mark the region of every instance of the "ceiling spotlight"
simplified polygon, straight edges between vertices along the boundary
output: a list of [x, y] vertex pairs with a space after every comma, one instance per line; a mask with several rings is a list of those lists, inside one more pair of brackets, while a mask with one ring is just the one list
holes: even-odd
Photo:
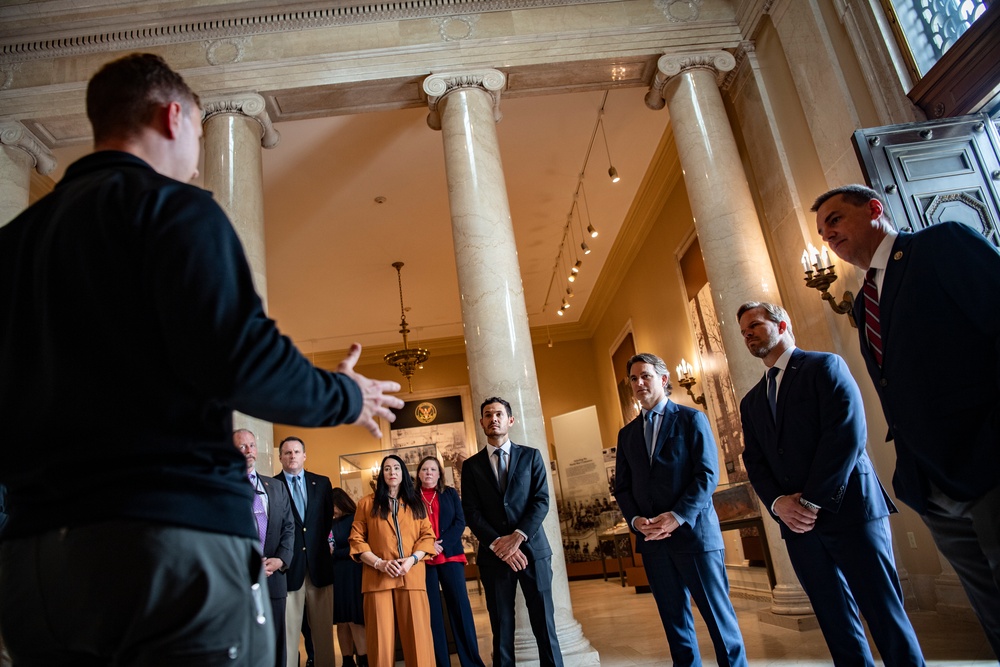
[[573, 298], [575, 295], [572, 288], [571, 287], [567, 287], [566, 292], [569, 298]]
[[567, 298], [563, 298], [562, 305], [562, 309], [564, 310], [570, 308], [570, 303], [565, 299]]
[[561, 317], [564, 316], [564, 313], [562, 308], [560, 308], [560, 309], [556, 311], [556, 314]]
[[591, 249], [589, 247], [586, 243], [587, 242], [582, 242], [581, 245], [581, 250], [582, 248], [584, 254], [587, 255], [591, 253]]
[[604, 125], [604, 109], [603, 104], [598, 117], [598, 123], [600, 126], [606, 149], [606, 153], [608, 157], [609, 165], [608, 173], [612, 183], [618, 183], [620, 178], [616, 169], [613, 165], [613, 161], [610, 155], [610, 148], [608, 143]]
[[582, 265], [582, 260], [577, 259], [576, 263], [575, 264], [572, 269], [573, 273], [578, 273], [580, 268]]
[[587, 230], [589, 234], [590, 234], [592, 238], [596, 238], [598, 235], [598, 231], [594, 228], [592, 224], [588, 224]]
[[568, 276], [568, 281], [571, 282], [575, 282], [576, 279], [576, 275], [572, 273]]

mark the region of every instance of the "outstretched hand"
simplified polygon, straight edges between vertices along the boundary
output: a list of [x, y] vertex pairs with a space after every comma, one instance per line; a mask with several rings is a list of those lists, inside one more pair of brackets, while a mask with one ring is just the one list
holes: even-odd
[[377, 420], [378, 416], [392, 423], [395, 419], [395, 415], [391, 412], [392, 407], [398, 409], [403, 407], [403, 401], [397, 397], [389, 395], [390, 392], [398, 392], [401, 388], [398, 382], [391, 381], [370, 379], [354, 371], [362, 349], [360, 344], [354, 343], [349, 350], [347, 356], [338, 364], [336, 372], [344, 374], [353, 380], [361, 389], [363, 400], [362, 409], [357, 419], [352, 423], [365, 427], [375, 438], [381, 438], [381, 432]]

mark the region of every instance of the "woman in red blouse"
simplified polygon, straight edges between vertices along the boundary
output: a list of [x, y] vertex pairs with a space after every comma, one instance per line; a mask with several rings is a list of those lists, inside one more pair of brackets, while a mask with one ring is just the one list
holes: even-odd
[[436, 537], [434, 558], [426, 561], [426, 583], [437, 667], [449, 667], [450, 661], [445, 632], [439, 585], [444, 594], [458, 656], [462, 667], [484, 667], [478, 648], [477, 636], [466, 586], [464, 567], [467, 562], [462, 541], [462, 535], [466, 526], [460, 498], [455, 489], [444, 485], [441, 466], [436, 456], [429, 456], [422, 459], [416, 472], [421, 485], [421, 495]]

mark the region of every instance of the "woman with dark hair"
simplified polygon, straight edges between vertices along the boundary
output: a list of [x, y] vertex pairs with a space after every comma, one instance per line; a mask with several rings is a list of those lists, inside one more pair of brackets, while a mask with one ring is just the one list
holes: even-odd
[[434, 653], [426, 591], [424, 556], [434, 553], [434, 535], [422, 500], [402, 460], [397, 455], [389, 455], [383, 459], [374, 494], [365, 497], [358, 503], [350, 536], [351, 556], [366, 566], [362, 578], [363, 605], [367, 638], [370, 645], [369, 658], [373, 667], [393, 667], [395, 650], [395, 627], [398, 622], [406, 667], [434, 667]]
[[436, 537], [434, 557], [426, 562], [427, 591], [437, 667], [450, 667], [439, 585], [444, 594], [449, 613], [449, 619], [461, 667], [485, 667], [479, 653], [477, 635], [466, 586], [464, 567], [467, 562], [462, 541], [462, 535], [466, 526], [460, 499], [455, 489], [444, 484], [440, 462], [435, 456], [426, 456], [420, 462], [417, 469], [417, 477], [421, 484], [420, 494]]
[[356, 507], [355, 503], [343, 489], [335, 486], [332, 491], [333, 505], [333, 519], [331, 537], [334, 585], [333, 621], [337, 629], [337, 636], [343, 658], [343, 667], [368, 667], [367, 648], [362, 599], [362, 566], [351, 558], [349, 540]]

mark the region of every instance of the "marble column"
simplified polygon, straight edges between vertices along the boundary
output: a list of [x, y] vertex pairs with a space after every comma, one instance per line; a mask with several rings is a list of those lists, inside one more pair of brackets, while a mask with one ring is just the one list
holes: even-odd
[[[552, 549], [553, 589], [556, 628], [566, 665], [582, 666], [600, 665], [599, 653], [588, 642], [573, 614], [549, 464], [549, 457], [525, 302], [495, 124], [500, 120], [499, 99], [506, 77], [497, 70], [487, 69], [434, 74], [423, 81], [430, 108], [428, 123], [433, 129], [442, 129], [451, 215], [471, 390], [476, 410], [484, 397], [499, 396], [509, 401], [516, 421], [510, 432], [511, 441], [539, 448], [546, 465], [551, 502], [543, 527]], [[515, 643], [517, 665], [539, 665], [537, 650], [522, 597], [518, 591]], [[484, 435], [479, 432], [480, 446], [485, 446]]]
[[34, 167], [39, 174], [46, 175], [55, 168], [56, 162], [50, 151], [26, 128], [18, 121], [5, 121], [0, 124], [0, 226], [5, 225], [28, 206], [29, 200], [31, 171]]
[[[274, 147], [280, 138], [267, 113], [263, 97], [253, 93], [203, 99], [204, 119], [204, 186], [210, 191], [229, 217], [242, 243], [253, 274], [254, 284], [266, 307], [267, 300], [263, 203], [262, 158], [261, 149]], [[235, 411], [233, 428], [246, 428], [255, 433], [258, 444], [258, 471], [271, 475], [274, 469], [273, 446], [273, 428], [270, 423]]]
[[[715, 307], [719, 317], [729, 370], [737, 397], [743, 397], [760, 379], [764, 370], [760, 360], [748, 354], [735, 314], [739, 306], [750, 300], [766, 300], [780, 303], [776, 280], [738, 149], [719, 88], [720, 77], [735, 68], [735, 58], [726, 51], [708, 53], [661, 56], [650, 92], [646, 96], [646, 105], [656, 110], [667, 106]], [[810, 603], [795, 575], [776, 522], [765, 516], [764, 522], [776, 577], [771, 615], [761, 619], [796, 628], [816, 627]]]

